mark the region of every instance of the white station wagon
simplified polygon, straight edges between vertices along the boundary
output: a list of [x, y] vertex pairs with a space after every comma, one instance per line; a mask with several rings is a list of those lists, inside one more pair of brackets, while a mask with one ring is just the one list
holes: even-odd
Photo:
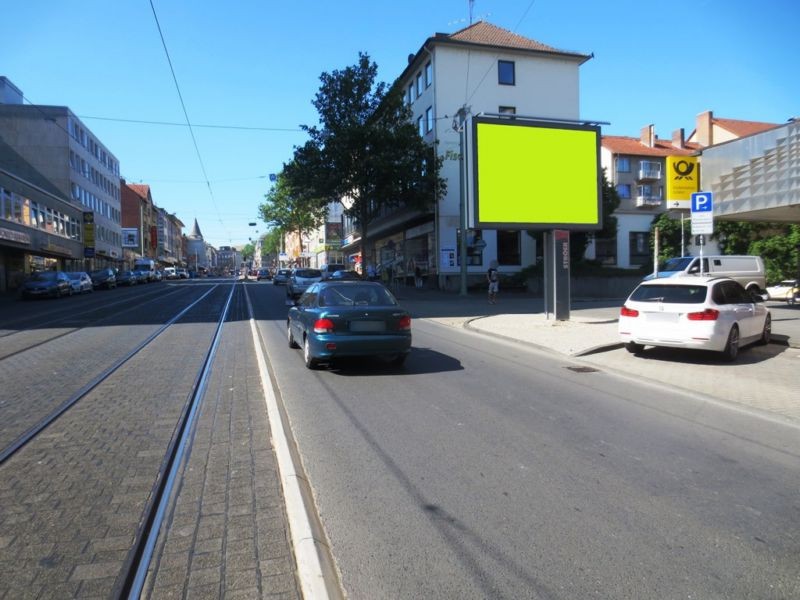
[[618, 327], [620, 337], [629, 353], [640, 353], [647, 345], [720, 351], [726, 359], [732, 361], [737, 357], [740, 346], [754, 342], [769, 344], [771, 334], [771, 316], [761, 297], [748, 292], [737, 282], [729, 278], [686, 276], [644, 281], [634, 290], [621, 308]]

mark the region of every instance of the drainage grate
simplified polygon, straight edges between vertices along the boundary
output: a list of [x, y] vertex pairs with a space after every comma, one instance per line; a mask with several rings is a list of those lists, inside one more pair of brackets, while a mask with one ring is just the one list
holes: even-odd
[[586, 373], [599, 372], [599, 369], [584, 366], [582, 367], [566, 367], [567, 369], [577, 373]]

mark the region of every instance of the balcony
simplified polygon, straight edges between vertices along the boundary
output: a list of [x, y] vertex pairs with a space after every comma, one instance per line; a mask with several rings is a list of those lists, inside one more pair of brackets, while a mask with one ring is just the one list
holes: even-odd
[[657, 168], [640, 168], [638, 172], [638, 181], [651, 180], [662, 180], [662, 172], [659, 164]]
[[645, 195], [640, 195], [635, 197], [635, 206], [638, 208], [657, 208], [661, 207], [662, 202], [662, 198], [657, 196]]

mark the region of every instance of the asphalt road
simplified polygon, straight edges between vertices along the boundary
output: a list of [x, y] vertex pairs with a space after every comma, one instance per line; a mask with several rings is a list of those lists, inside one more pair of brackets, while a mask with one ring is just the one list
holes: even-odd
[[402, 371], [359, 360], [336, 370], [306, 371], [299, 351], [286, 347], [283, 289], [265, 283], [250, 287], [258, 301], [260, 323], [281, 395], [349, 598], [800, 598], [800, 500], [800, 437], [796, 426], [744, 413], [607, 372], [574, 372], [568, 368], [582, 364], [421, 320], [414, 322], [414, 349]]

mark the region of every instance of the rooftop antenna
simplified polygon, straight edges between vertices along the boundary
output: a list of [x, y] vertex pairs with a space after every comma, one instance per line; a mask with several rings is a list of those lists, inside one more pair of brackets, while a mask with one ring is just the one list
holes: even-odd
[[471, 26], [473, 23], [473, 18], [474, 0], [468, 0], [469, 10], [469, 25]]

